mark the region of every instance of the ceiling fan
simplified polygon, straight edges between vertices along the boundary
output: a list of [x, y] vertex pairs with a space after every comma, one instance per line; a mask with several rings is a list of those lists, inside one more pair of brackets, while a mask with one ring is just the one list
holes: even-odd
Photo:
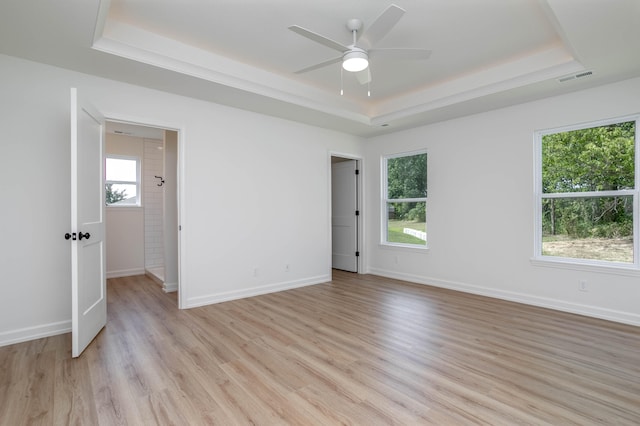
[[419, 48], [373, 48], [375, 44], [384, 38], [404, 14], [405, 10], [392, 3], [379, 17], [360, 34], [363, 24], [361, 20], [354, 18], [347, 21], [346, 26], [353, 36], [353, 44], [346, 46], [329, 38], [299, 26], [295, 25], [289, 27], [289, 29], [311, 40], [333, 49], [342, 52], [340, 56], [331, 59], [299, 70], [296, 74], [303, 73], [341, 62], [344, 70], [354, 73], [361, 84], [371, 83], [371, 74], [369, 66], [369, 59], [410, 60], [425, 60], [431, 55], [431, 50]]

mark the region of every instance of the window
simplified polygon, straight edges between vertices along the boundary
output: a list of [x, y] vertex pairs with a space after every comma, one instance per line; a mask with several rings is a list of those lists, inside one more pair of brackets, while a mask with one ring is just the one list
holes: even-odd
[[106, 205], [111, 206], [140, 206], [140, 163], [139, 158], [135, 157], [115, 156], [108, 155], [106, 158], [105, 171], [105, 191]]
[[581, 263], [638, 266], [638, 177], [637, 142], [636, 138], [637, 116], [620, 120], [594, 123], [587, 127], [577, 127], [541, 132], [536, 135], [536, 146], [538, 159], [536, 185], [537, 212], [536, 216], [536, 257], [572, 259]]
[[382, 217], [383, 228], [382, 233], [382, 243], [415, 247], [426, 247], [427, 243], [426, 224], [427, 176], [427, 152], [415, 152], [384, 157], [382, 163], [383, 188]]

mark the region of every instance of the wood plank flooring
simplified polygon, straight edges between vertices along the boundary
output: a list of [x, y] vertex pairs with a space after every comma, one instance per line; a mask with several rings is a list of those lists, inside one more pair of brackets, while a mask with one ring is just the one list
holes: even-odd
[[79, 359], [70, 359], [70, 335], [56, 336], [0, 348], [0, 425], [89, 425], [206, 425], [327, 425], [342, 424], [373, 425], [402, 424], [464, 425], [469, 424], [640, 425], [640, 328], [372, 276], [335, 272], [333, 282], [189, 310], [178, 311], [175, 294], [164, 294], [159, 286], [144, 276], [111, 279], [108, 284], [108, 325]]

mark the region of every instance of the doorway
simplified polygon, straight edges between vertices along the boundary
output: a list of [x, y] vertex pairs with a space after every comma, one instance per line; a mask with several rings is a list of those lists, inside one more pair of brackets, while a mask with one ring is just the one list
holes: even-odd
[[[135, 184], [128, 187], [130, 194], [125, 193], [123, 200], [119, 200], [107, 206], [106, 213], [107, 247], [107, 278], [145, 274], [162, 286], [165, 293], [179, 290], [179, 263], [178, 236], [179, 228], [178, 213], [179, 209], [178, 184], [178, 131], [119, 121], [106, 121], [106, 144], [105, 153], [107, 162], [113, 157], [120, 157], [138, 160], [138, 166]], [[109, 191], [109, 163], [106, 169], [107, 188]]]
[[356, 273], [361, 270], [360, 261], [361, 234], [360, 195], [360, 159], [331, 155], [331, 264], [333, 269], [338, 269]]

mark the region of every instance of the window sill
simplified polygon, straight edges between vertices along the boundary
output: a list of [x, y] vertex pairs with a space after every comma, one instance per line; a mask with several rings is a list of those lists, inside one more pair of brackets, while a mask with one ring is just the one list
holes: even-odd
[[137, 205], [107, 205], [106, 208], [107, 210], [111, 210], [111, 209], [115, 210], [119, 210], [123, 209], [125, 210], [132, 209], [143, 209], [143, 206]]
[[378, 243], [379, 248], [386, 250], [403, 251], [407, 252], [422, 253], [429, 252], [430, 248], [427, 246], [421, 246], [402, 244]]
[[640, 270], [634, 264], [612, 263], [608, 264], [604, 263], [593, 263], [574, 259], [560, 258], [544, 257], [534, 257], [530, 259], [531, 264], [534, 266], [555, 268], [588, 272], [619, 275], [636, 277], [640, 276]]

